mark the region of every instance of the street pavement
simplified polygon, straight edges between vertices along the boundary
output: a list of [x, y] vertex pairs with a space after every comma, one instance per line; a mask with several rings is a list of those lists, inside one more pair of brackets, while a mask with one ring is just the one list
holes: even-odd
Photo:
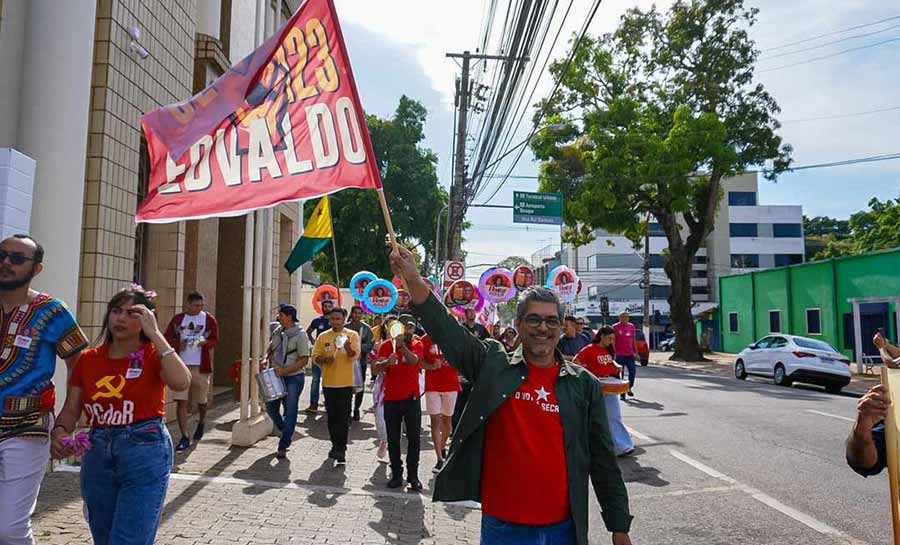
[[[735, 378], [653, 365], [640, 368], [635, 397], [623, 405], [624, 422], [634, 431], [638, 452], [621, 463], [635, 517], [632, 535], [635, 544], [781, 545], [830, 544], [875, 545], [889, 542], [891, 524], [886, 476], [862, 479], [845, 466], [843, 446], [857, 402], [854, 397], [829, 395], [817, 388], [781, 388], [761, 380], [739, 381]], [[385, 489], [388, 468], [375, 460], [374, 420], [371, 412], [353, 426], [346, 468], [336, 468], [326, 458], [329, 447], [323, 413], [315, 417], [301, 416], [297, 439], [286, 462], [274, 459], [276, 440], [273, 436], [250, 448], [230, 448], [230, 429], [237, 417], [236, 406], [227, 402], [212, 411], [214, 422], [203, 441], [186, 453], [178, 454], [156, 543], [187, 545], [304, 543], [308, 544], [422, 544], [478, 543], [480, 514], [476, 506], [441, 505], [430, 500], [434, 454], [426, 431], [423, 435], [423, 464], [419, 474], [427, 488], [423, 494]], [[76, 470], [60, 466], [44, 480], [35, 519], [38, 544], [91, 543], [83, 517]], [[592, 500], [590, 543], [609, 544], [597, 504]]]

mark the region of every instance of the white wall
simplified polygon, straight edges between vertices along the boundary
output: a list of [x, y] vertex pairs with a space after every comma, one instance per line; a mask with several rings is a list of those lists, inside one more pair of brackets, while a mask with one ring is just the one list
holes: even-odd
[[256, 0], [232, 0], [231, 26], [229, 58], [235, 65], [255, 49]]
[[732, 238], [730, 243], [731, 245], [731, 253], [736, 254], [804, 254], [804, 242], [802, 238]]
[[797, 224], [802, 223], [802, 206], [780, 205], [768, 205], [764, 206], [739, 206], [729, 207], [730, 223], [793, 223]]
[[13, 148], [17, 147], [19, 118], [21, 82], [26, 17], [28, 9], [26, 0], [2, 1], [2, 21], [0, 21], [0, 121], [0, 148], [8, 147]]

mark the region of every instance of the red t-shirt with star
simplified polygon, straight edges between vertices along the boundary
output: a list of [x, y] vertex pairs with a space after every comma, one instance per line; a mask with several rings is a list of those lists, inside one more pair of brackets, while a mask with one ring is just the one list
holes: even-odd
[[[420, 367], [419, 363], [413, 364], [405, 363], [399, 341], [395, 352], [392, 340], [386, 340], [379, 346], [378, 358], [387, 358], [393, 353], [397, 355], [398, 360], [397, 364], [386, 366], [384, 382], [384, 401], [399, 401], [406, 400], [412, 397], [416, 399], [420, 398], [419, 383], [419, 377]], [[424, 356], [422, 343], [417, 337], [413, 337], [408, 346], [409, 350], [421, 360]]]
[[571, 518], [563, 431], [555, 389], [555, 382], [561, 369], [558, 364], [544, 368], [528, 364], [525, 382], [487, 419], [482, 476], [482, 511], [503, 521], [531, 525], [544, 525], [558, 523]]
[[597, 344], [592, 343], [584, 348], [576, 354], [574, 360], [598, 378], [607, 377], [616, 377], [620, 376], [620, 368], [615, 362], [613, 357], [608, 349]]
[[425, 392], [457, 392], [461, 391], [461, 386], [458, 371], [447, 362], [439, 346], [432, 341], [429, 335], [425, 335], [422, 339], [425, 360], [430, 366], [439, 360], [442, 364], [441, 367], [435, 370], [425, 370]]

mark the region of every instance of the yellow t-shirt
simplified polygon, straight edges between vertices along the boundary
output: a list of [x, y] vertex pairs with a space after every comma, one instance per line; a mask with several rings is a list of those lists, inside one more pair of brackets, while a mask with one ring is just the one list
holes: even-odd
[[[319, 335], [316, 340], [313, 351], [313, 362], [319, 356], [334, 356], [334, 362], [321, 365], [322, 371], [322, 386], [336, 388], [353, 386], [353, 364], [359, 359], [360, 349], [360, 340], [357, 333], [344, 327], [340, 332], [329, 330]], [[335, 343], [336, 337], [341, 334], [346, 335], [347, 339], [345, 346], [351, 346], [356, 353], [356, 357], [350, 358], [344, 349], [337, 349]]]

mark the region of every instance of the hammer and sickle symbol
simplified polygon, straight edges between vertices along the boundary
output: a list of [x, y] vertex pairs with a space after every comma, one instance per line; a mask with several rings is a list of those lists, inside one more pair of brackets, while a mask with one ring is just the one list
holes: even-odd
[[99, 391], [92, 396], [92, 400], [96, 400], [99, 398], [115, 398], [119, 399], [123, 397], [121, 392], [126, 383], [125, 379], [122, 375], [117, 375], [119, 382], [118, 386], [113, 386], [112, 381], [117, 377], [111, 376], [105, 376], [96, 382], [96, 386], [99, 388], [106, 388], [107, 391], [103, 392]]

